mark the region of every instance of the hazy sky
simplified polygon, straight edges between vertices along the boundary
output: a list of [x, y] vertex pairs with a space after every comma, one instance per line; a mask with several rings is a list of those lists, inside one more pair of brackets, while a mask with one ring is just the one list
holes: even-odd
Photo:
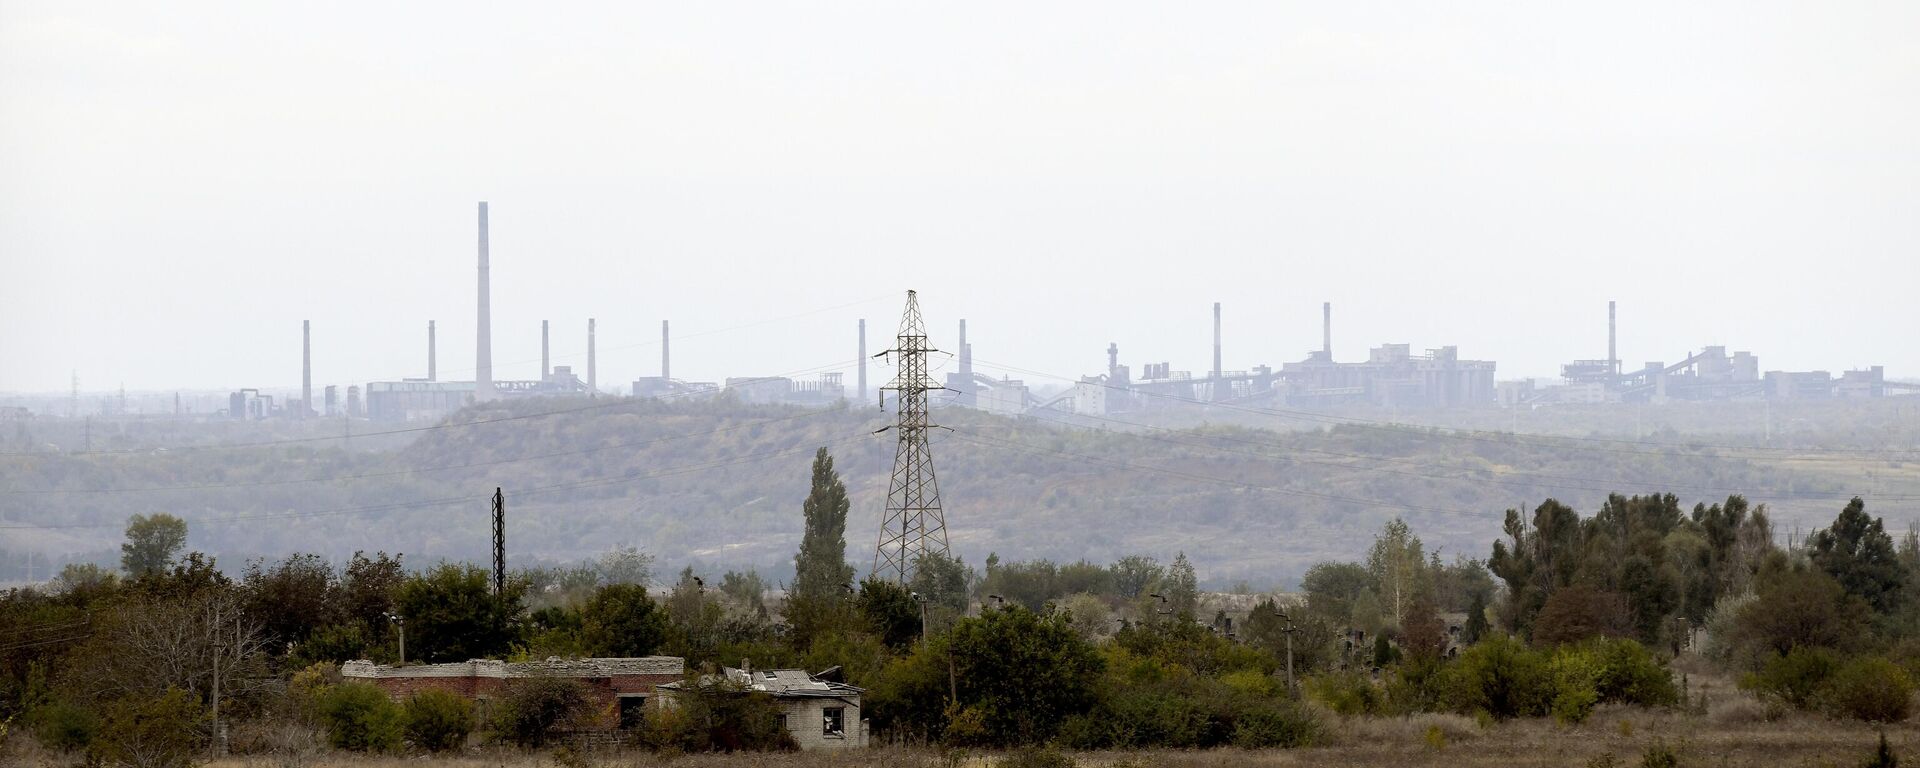
[[701, 379], [802, 370], [853, 358], [853, 319], [866, 316], [876, 352], [896, 325], [902, 290], [919, 289], [939, 346], [964, 315], [979, 359], [1066, 374], [1096, 372], [1113, 340], [1126, 362], [1208, 367], [1210, 302], [1225, 302], [1227, 368], [1294, 361], [1319, 343], [1319, 302], [1334, 300], [1337, 356], [1353, 360], [1375, 343], [1458, 344], [1465, 357], [1497, 359], [1502, 378], [1553, 374], [1564, 359], [1605, 356], [1605, 300], [1621, 301], [1621, 354], [1630, 367], [1712, 343], [1757, 352], [1764, 370], [1887, 365], [1891, 376], [1920, 376], [1914, 300], [1920, 278], [1920, 3], [777, 3], [540, 4], [0, 3], [0, 391], [65, 390], [71, 370], [91, 389], [223, 388], [298, 384], [300, 320], [315, 323], [315, 387], [424, 374], [424, 323], [439, 320], [442, 378], [472, 376], [475, 201], [492, 202], [496, 378], [535, 376], [540, 319], [555, 322], [555, 363], [584, 365], [585, 318], [598, 317], [603, 387], [658, 373], [658, 321], [674, 320], [676, 375]]

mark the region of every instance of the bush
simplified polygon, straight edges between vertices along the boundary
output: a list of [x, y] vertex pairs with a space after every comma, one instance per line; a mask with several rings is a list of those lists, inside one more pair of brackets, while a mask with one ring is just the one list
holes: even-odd
[[1592, 648], [1600, 664], [1596, 687], [1600, 702], [1635, 704], [1647, 706], [1672, 706], [1680, 701], [1680, 692], [1674, 684], [1672, 674], [1646, 647], [1635, 641], [1625, 638], [1593, 641]]
[[524, 747], [545, 746], [550, 731], [557, 727], [575, 725], [587, 717], [588, 700], [585, 685], [576, 680], [561, 678], [532, 678], [511, 681], [492, 718], [493, 737]]
[[1823, 707], [1832, 715], [1871, 722], [1890, 723], [1904, 721], [1910, 715], [1914, 686], [1907, 673], [1899, 666], [1881, 657], [1865, 657], [1852, 660], [1839, 667], [1826, 682], [1818, 696]]
[[1286, 748], [1310, 746], [1320, 738], [1323, 730], [1321, 724], [1309, 708], [1296, 703], [1282, 701], [1241, 712], [1236, 719], [1232, 734], [1233, 746], [1247, 749], [1270, 748]]
[[1077, 764], [1072, 758], [1050, 747], [1040, 748], [1027, 747], [1016, 751], [997, 763], [1000, 768], [1074, 768]]
[[414, 746], [434, 752], [443, 752], [462, 747], [474, 726], [474, 707], [465, 697], [441, 690], [426, 690], [411, 697], [404, 706], [405, 736]]
[[1555, 693], [1554, 680], [1544, 655], [1530, 650], [1517, 640], [1505, 637], [1495, 637], [1467, 649], [1441, 673], [1440, 691], [1442, 703], [1450, 709], [1466, 714], [1482, 713], [1494, 719], [1507, 719], [1523, 716], [1535, 716], [1547, 713]]
[[358, 751], [396, 751], [402, 746], [403, 720], [402, 710], [379, 688], [368, 683], [351, 682], [327, 687], [318, 696], [317, 709], [331, 745], [336, 748]]
[[196, 700], [178, 688], [170, 688], [158, 698], [141, 697], [119, 700], [108, 707], [101, 732], [89, 749], [90, 762], [151, 768], [186, 768], [192, 764], [202, 745], [200, 741], [206, 717]]
[[1603, 666], [1598, 654], [1589, 649], [1568, 647], [1555, 651], [1549, 664], [1553, 688], [1551, 712], [1557, 721], [1569, 724], [1578, 724], [1586, 719], [1600, 700], [1598, 685]]
[[1839, 665], [1833, 653], [1822, 649], [1798, 647], [1781, 656], [1776, 656], [1767, 660], [1760, 671], [1743, 677], [1739, 685], [1763, 697], [1780, 701], [1797, 708], [1811, 708], [1826, 683]]
[[35, 736], [44, 746], [63, 751], [82, 749], [90, 745], [100, 729], [100, 719], [94, 712], [65, 702], [56, 702], [34, 708], [27, 715], [27, 722]]
[[1311, 696], [1337, 714], [1347, 717], [1381, 713], [1383, 704], [1383, 697], [1368, 675], [1357, 671], [1340, 671], [1327, 673], [1307, 679], [1306, 688]]

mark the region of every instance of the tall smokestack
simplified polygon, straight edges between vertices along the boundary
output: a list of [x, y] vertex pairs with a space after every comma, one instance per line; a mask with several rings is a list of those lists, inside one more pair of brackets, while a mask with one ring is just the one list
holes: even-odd
[[1323, 302], [1323, 354], [1327, 362], [1332, 362], [1331, 329], [1331, 302]]
[[859, 319], [858, 324], [857, 379], [858, 385], [858, 401], [864, 401], [868, 391], [867, 371], [866, 324], [865, 319]]
[[670, 370], [669, 321], [663, 319], [661, 327], [661, 376], [663, 380], [671, 380]]
[[488, 217], [488, 204], [482, 200], [478, 207], [478, 303], [475, 398], [482, 401], [492, 399], [494, 395], [491, 364], [490, 303], [490, 283]]
[[303, 320], [303, 364], [301, 409], [298, 417], [305, 418], [312, 410], [311, 374], [310, 353], [310, 321]]
[[427, 381], [437, 381], [437, 361], [435, 321], [430, 320], [427, 327], [428, 335], [428, 354]]
[[595, 341], [596, 321], [590, 317], [588, 321], [587, 379], [587, 383], [590, 395], [597, 395], [597, 363]]
[[543, 383], [550, 378], [550, 370], [549, 321], [543, 319], [542, 323], [541, 346], [541, 372], [540, 379]]
[[967, 322], [963, 317], [959, 320], [958, 341], [958, 362], [959, 398], [962, 403], [969, 404], [973, 402], [972, 364], [971, 347], [967, 340]]
[[1213, 305], [1213, 348], [1212, 377], [1217, 380], [1221, 378], [1223, 373], [1221, 343], [1222, 321], [1222, 304], [1216, 301]]
[[1617, 356], [1616, 305], [1614, 301], [1609, 300], [1609, 336], [1608, 351], [1609, 371], [1610, 375], [1618, 375], [1620, 371], [1619, 360]]

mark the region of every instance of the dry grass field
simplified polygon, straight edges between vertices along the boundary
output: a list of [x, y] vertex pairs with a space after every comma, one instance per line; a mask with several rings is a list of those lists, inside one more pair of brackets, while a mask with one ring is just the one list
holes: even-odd
[[[1567, 726], [1540, 719], [1482, 725], [1470, 717], [1428, 714], [1404, 718], [1328, 718], [1329, 730], [1322, 746], [1304, 749], [1248, 751], [1244, 750], [1104, 752], [1070, 754], [1077, 764], [1085, 767], [1260, 768], [1288, 766], [1462, 768], [1501, 766], [1572, 768], [1640, 766], [1648, 748], [1663, 744], [1679, 756], [1679, 765], [1707, 768], [1751, 766], [1842, 767], [1861, 765], [1876, 745], [1880, 727], [1796, 712], [1775, 711], [1720, 681], [1695, 679], [1695, 690], [1709, 696], [1709, 713], [1702, 715], [1629, 707], [1602, 707], [1583, 725]], [[677, 768], [746, 768], [750, 766], [792, 766], [796, 768], [877, 768], [881, 766], [927, 766], [931, 768], [991, 768], [1007, 758], [1007, 754], [980, 751], [944, 753], [927, 748], [881, 747], [847, 753], [696, 755], [668, 757], [632, 752], [528, 752], [483, 749], [452, 757], [364, 756], [307, 747], [270, 754], [227, 757], [210, 763], [209, 768], [624, 768], [671, 765]], [[25, 768], [65, 768], [79, 764], [78, 758], [48, 753], [21, 739], [0, 750], [0, 764]], [[1912, 721], [1884, 728], [1890, 742], [1904, 764], [1920, 765], [1920, 722]]]

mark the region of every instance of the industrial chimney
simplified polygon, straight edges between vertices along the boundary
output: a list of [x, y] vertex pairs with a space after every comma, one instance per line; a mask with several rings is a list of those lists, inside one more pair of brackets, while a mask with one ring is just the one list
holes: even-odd
[[1617, 357], [1616, 306], [1615, 301], [1609, 300], [1609, 346], [1608, 350], [1609, 374], [1617, 377], [1620, 373], [1619, 357]]
[[435, 321], [430, 320], [428, 324], [428, 351], [427, 381], [437, 381], [437, 362]]
[[299, 418], [306, 418], [312, 411], [311, 372], [310, 355], [310, 321], [303, 320], [303, 364], [301, 409], [298, 415]]
[[488, 224], [488, 204], [482, 200], [478, 207], [478, 302], [475, 399], [482, 401], [491, 400], [494, 396], [491, 362], [490, 305], [490, 278]]
[[670, 370], [669, 321], [663, 319], [661, 327], [661, 378], [666, 381], [671, 379]]
[[1216, 301], [1213, 305], [1213, 349], [1212, 378], [1217, 381], [1223, 376], [1221, 345], [1221, 331], [1222, 305]]
[[967, 340], [967, 322], [964, 318], [959, 320], [958, 337], [958, 367], [959, 399], [963, 404], [972, 405], [973, 401], [972, 360], [971, 347]]
[[858, 400], [863, 402], [867, 394], [868, 388], [867, 373], [867, 353], [865, 332], [866, 324], [864, 319], [859, 319], [858, 324], [858, 341], [857, 364]]
[[596, 321], [590, 317], [588, 321], [587, 380], [589, 395], [597, 395], [597, 363], [595, 341], [595, 331]]
[[1323, 302], [1323, 345], [1322, 352], [1326, 362], [1333, 362], [1331, 342], [1331, 302]]
[[541, 369], [540, 382], [547, 382], [550, 377], [550, 370], [549, 321], [543, 319], [542, 323], [541, 346]]

